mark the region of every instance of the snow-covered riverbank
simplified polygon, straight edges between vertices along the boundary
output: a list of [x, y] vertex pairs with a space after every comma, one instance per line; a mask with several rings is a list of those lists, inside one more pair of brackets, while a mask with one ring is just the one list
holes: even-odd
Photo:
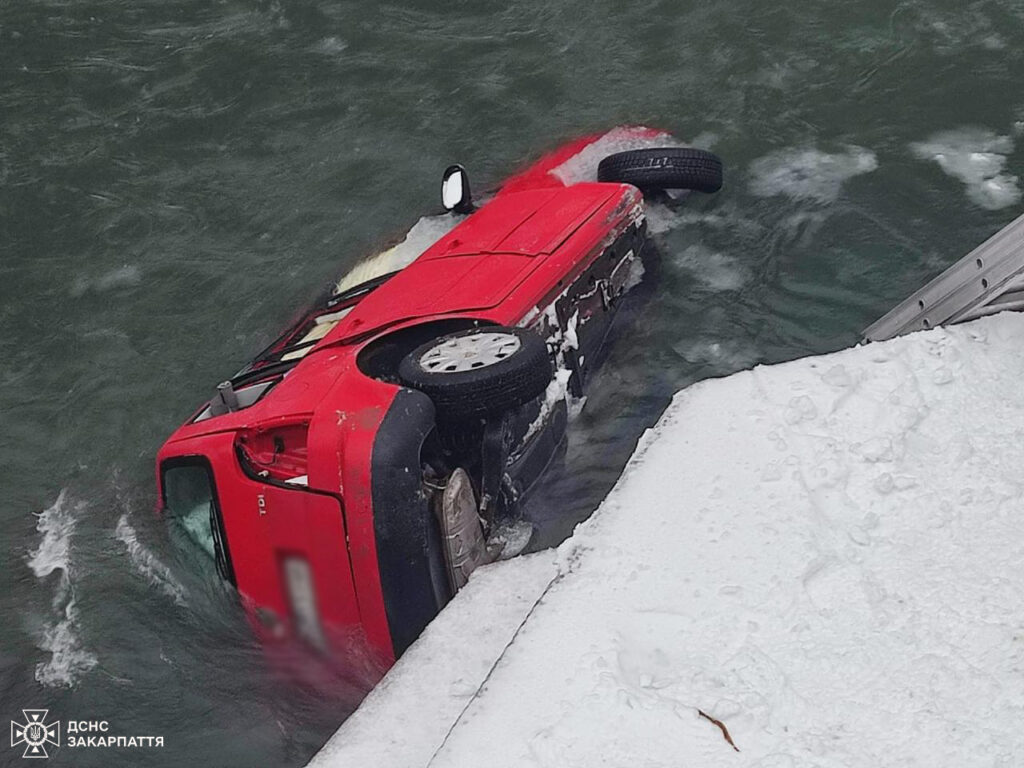
[[504, 563], [480, 571], [313, 761], [315, 766], [519, 766], [671, 765], [788, 767], [871, 765], [1010, 766], [1024, 754], [1024, 391], [1024, 315], [1011, 314], [705, 382], [679, 393], [657, 426], [644, 437], [625, 473], [599, 510], [557, 552]]

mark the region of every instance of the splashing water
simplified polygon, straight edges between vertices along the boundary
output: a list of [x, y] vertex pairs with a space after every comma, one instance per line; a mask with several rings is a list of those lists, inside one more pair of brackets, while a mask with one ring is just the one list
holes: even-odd
[[589, 181], [597, 181], [597, 171], [600, 160], [611, 154], [632, 150], [660, 147], [676, 147], [687, 146], [667, 133], [653, 132], [646, 128], [621, 127], [612, 130], [587, 146], [581, 151], [550, 172], [567, 184]]
[[93, 668], [98, 662], [97, 657], [83, 647], [78, 635], [79, 620], [72, 577], [71, 542], [79, 516], [85, 507], [84, 503], [70, 501], [67, 490], [63, 488], [54, 504], [38, 515], [37, 530], [43, 537], [39, 545], [26, 562], [34, 574], [41, 582], [55, 572], [61, 573], [50, 605], [56, 615], [45, 628], [37, 642], [39, 649], [52, 655], [48, 661], [38, 663], [35, 672], [37, 682], [49, 687], [72, 687], [81, 674]]
[[133, 565], [139, 574], [144, 577], [149, 584], [155, 587], [170, 598], [178, 605], [184, 607], [186, 603], [184, 587], [174, 576], [170, 569], [140, 542], [136, 531], [128, 521], [128, 514], [124, 513], [120, 518], [115, 529], [116, 538], [123, 543]]

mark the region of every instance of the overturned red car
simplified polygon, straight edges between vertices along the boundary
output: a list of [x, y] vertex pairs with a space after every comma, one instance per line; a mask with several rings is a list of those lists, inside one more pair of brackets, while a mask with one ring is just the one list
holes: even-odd
[[156, 462], [161, 508], [209, 552], [222, 576], [236, 586], [261, 635], [299, 638], [322, 652], [366, 648], [381, 670], [405, 650], [480, 564], [518, 552], [530, 533], [516, 512], [564, 438], [567, 420], [566, 396], [582, 396], [620, 298], [637, 280], [645, 244], [644, 194], [670, 189], [716, 192], [722, 184], [722, 164], [711, 152], [682, 146], [666, 134], [644, 128], [618, 128], [606, 134], [578, 140], [550, 154], [475, 204], [464, 169], [452, 165], [443, 176], [444, 219], [435, 219], [440, 236], [419, 254], [387, 252], [363, 263], [332, 288], [271, 346], [228, 381], [164, 443]]

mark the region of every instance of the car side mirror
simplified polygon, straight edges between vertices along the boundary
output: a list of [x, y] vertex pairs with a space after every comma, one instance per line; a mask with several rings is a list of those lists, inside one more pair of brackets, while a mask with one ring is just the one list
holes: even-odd
[[474, 208], [472, 201], [468, 175], [462, 165], [456, 164], [448, 167], [444, 172], [442, 180], [442, 202], [445, 209], [459, 213], [470, 213]]

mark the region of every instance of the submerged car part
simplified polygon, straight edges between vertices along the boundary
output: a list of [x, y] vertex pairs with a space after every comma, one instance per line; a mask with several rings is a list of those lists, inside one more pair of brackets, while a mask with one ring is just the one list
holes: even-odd
[[451, 475], [440, 495], [439, 518], [450, 580], [454, 592], [464, 586], [473, 570], [490, 560], [483, 533], [482, 522], [477, 511], [477, 505], [469, 474], [462, 468], [457, 468]]
[[1016, 219], [863, 331], [862, 336], [866, 341], [881, 341], [918, 330], [926, 330], [937, 326], [960, 323], [1003, 311], [1024, 309], [1024, 215]]
[[[420, 241], [404, 241], [353, 268], [172, 435], [157, 454], [157, 482], [163, 506], [217, 563], [222, 576], [235, 584], [258, 634], [268, 640], [295, 636], [343, 661], [362, 659], [378, 674], [404, 652], [480, 563], [519, 552], [532, 531], [516, 514], [550, 462], [564, 448], [568, 396], [583, 397], [623, 294], [637, 282], [646, 242], [644, 187], [712, 188], [720, 182], [720, 161], [698, 150], [683, 152], [668, 134], [643, 128], [622, 128], [572, 142], [542, 158], [473, 207], [466, 172], [453, 165], [446, 174], [442, 200], [451, 211], [420, 228]], [[624, 150], [647, 150], [617, 158], [611, 177], [598, 181], [598, 162]], [[447, 498], [425, 491], [446, 477]], [[659, 168], [657, 180], [638, 176], [645, 168]]]

